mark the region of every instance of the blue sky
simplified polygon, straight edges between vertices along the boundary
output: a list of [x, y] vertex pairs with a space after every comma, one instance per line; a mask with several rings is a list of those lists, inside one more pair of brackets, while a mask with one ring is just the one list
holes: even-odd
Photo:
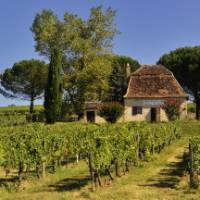
[[[0, 73], [2, 73], [5, 68], [12, 67], [13, 63], [23, 59], [38, 58], [42, 59], [34, 49], [34, 40], [30, 28], [34, 18], [35, 14], [43, 9], [52, 9], [61, 18], [65, 11], [75, 13], [84, 18], [88, 17], [90, 8], [98, 5], [102, 5], [106, 8], [110, 6], [117, 11], [116, 22], [121, 34], [116, 37], [114, 41], [114, 47], [113, 51], [118, 54], [129, 56], [136, 59], [142, 64], [151, 64], [156, 62], [163, 53], [166, 53], [179, 47], [199, 45], [200, 43], [200, 0], [0, 0]], [[0, 95], [0, 106], [12, 104], [28, 104], [29, 102], [5, 99]]]

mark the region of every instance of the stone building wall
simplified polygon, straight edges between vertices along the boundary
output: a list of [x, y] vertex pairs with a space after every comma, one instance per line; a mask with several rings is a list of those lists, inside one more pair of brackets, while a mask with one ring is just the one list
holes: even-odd
[[[160, 121], [168, 121], [168, 118], [166, 113], [165, 113], [164, 109], [161, 108], [161, 106], [164, 103], [165, 99], [136, 99], [128, 98], [130, 99], [125, 99], [124, 112], [124, 113], [118, 121], [119, 122], [141, 121], [151, 121], [151, 108], [158, 108]], [[180, 119], [185, 119], [187, 116], [187, 102], [185, 98], [180, 99], [180, 98], [178, 99], [182, 101], [182, 102], [180, 106]], [[95, 123], [104, 123], [106, 122], [104, 118], [100, 117], [97, 110], [93, 110], [95, 113]], [[142, 114], [133, 115], [132, 112], [132, 107], [134, 106], [138, 106], [142, 107]], [[85, 110], [84, 117], [84, 121], [87, 122], [87, 115]]]
[[[98, 115], [98, 111], [96, 110], [91, 110], [89, 111], [94, 111], [95, 113], [95, 123], [100, 123], [98, 124], [105, 123], [106, 123], [106, 120]], [[85, 111], [84, 114], [84, 122], [87, 123], [87, 111]]]
[[[160, 121], [168, 121], [168, 118], [166, 113], [164, 109], [160, 108], [163, 104], [165, 100], [166, 99], [157, 99], [153, 98], [155, 99], [125, 99], [125, 108], [124, 117], [124, 121], [151, 121], [151, 108], [159, 108], [160, 110], [160, 114], [159, 112], [160, 117]], [[180, 106], [180, 119], [185, 119], [187, 116], [187, 102], [185, 98], [182, 98], [178, 100], [181, 100], [182, 102]], [[138, 106], [142, 107], [142, 114], [132, 115], [132, 107], [134, 106]]]

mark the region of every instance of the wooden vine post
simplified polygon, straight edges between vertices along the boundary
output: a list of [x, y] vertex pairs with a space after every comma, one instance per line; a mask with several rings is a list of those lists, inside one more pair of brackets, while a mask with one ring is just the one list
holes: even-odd
[[92, 189], [94, 192], [95, 188], [95, 177], [94, 170], [92, 164], [92, 153], [91, 150], [88, 154], [88, 162], [91, 179], [92, 185]]
[[138, 132], [136, 135], [136, 165], [140, 164], [139, 163], [140, 155], [140, 136]]

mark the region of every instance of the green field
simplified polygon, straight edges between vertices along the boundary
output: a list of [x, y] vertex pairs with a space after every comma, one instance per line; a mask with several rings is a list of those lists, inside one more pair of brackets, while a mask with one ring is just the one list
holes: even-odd
[[[0, 126], [14, 126], [23, 124], [27, 123], [26, 116], [29, 112], [29, 106], [8, 106], [6, 107], [0, 107]], [[34, 111], [37, 113], [38, 112], [43, 111], [43, 106], [41, 105], [35, 105]]]
[[[49, 174], [45, 180], [38, 181], [34, 178], [24, 181], [20, 189], [17, 193], [13, 191], [12, 183], [7, 185], [7, 190], [3, 187], [1, 187], [0, 194], [0, 199], [20, 199], [18, 200], [27, 199], [34, 200], [38, 199], [51, 200], [56, 199], [60, 200], [65, 199], [75, 200], [80, 199], [98, 199], [96, 200], [105, 199], [115, 199], [119, 200], [130, 199], [151, 199], [149, 200], [159, 199], [163, 200], [168, 199], [199, 199], [200, 195], [200, 191], [196, 190], [189, 190], [188, 185], [188, 174], [186, 173], [187, 165], [183, 159], [183, 154], [188, 151], [188, 141], [190, 136], [200, 135], [200, 122], [192, 121], [180, 122], [183, 129], [183, 135], [180, 139], [175, 141], [161, 152], [161, 154], [155, 154], [151, 162], [146, 162], [144, 161], [140, 163], [139, 167], [132, 168], [130, 173], [124, 175], [120, 178], [116, 178], [112, 183], [105, 179], [103, 180], [104, 186], [99, 188], [93, 192], [91, 190], [91, 184], [89, 180], [89, 174], [87, 166], [85, 162], [81, 161], [79, 163], [69, 164], [58, 168], [55, 174]], [[1, 176], [6, 178], [3, 171], [1, 171]], [[11, 187], [11, 193], [6, 191]], [[1, 179], [2, 182], [5, 179]]]
[[[12, 112], [27, 111], [28, 113], [29, 109], [29, 106], [27, 105], [23, 105], [25, 106], [14, 106], [0, 107], [0, 112]], [[34, 108], [36, 111], [41, 110], [43, 110], [43, 106], [41, 105], [35, 105]]]

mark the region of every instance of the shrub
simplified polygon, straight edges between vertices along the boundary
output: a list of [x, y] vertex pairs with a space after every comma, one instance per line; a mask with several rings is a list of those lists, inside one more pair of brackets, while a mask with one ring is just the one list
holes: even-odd
[[196, 107], [194, 103], [188, 103], [188, 112], [195, 113], [196, 111]]
[[180, 102], [177, 100], [167, 100], [162, 107], [165, 111], [167, 115], [169, 120], [172, 121], [177, 120], [179, 118], [179, 114]]
[[105, 103], [100, 106], [99, 111], [99, 115], [104, 118], [107, 122], [114, 123], [122, 116], [123, 112], [123, 106], [121, 104], [113, 102], [109, 102], [111, 103]]
[[45, 122], [45, 115], [43, 111], [40, 112], [30, 113], [29, 112], [26, 116], [26, 121], [30, 123], [31, 122]]

